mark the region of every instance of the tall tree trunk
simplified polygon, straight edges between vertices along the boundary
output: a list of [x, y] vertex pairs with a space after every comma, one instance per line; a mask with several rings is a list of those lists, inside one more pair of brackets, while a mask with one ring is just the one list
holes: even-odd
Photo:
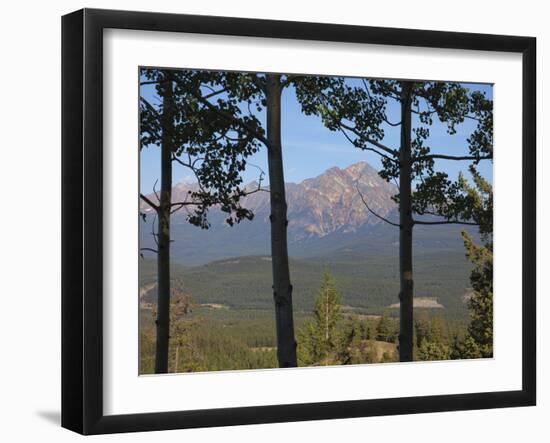
[[287, 206], [286, 202], [281, 140], [281, 96], [282, 92], [281, 75], [267, 74], [266, 81], [267, 118], [268, 158], [268, 163], [270, 186], [271, 220], [271, 247], [272, 257], [273, 291], [276, 315], [277, 352], [279, 367], [297, 367], [296, 345], [294, 333], [292, 297], [292, 287], [290, 280], [287, 241]]
[[155, 373], [168, 373], [169, 334], [170, 322], [170, 222], [172, 179], [172, 161], [173, 143], [174, 109], [173, 85], [171, 72], [167, 72], [165, 77], [166, 83], [162, 85], [163, 108], [161, 119], [162, 132], [161, 151], [161, 178], [160, 199], [158, 209], [158, 233], [157, 237], [158, 245], [157, 263], [158, 293], [156, 328], [156, 342]]
[[411, 194], [411, 101], [413, 82], [402, 82], [401, 103], [401, 133], [400, 158], [399, 193], [400, 237], [400, 318], [399, 351], [400, 361], [404, 362], [413, 360], [413, 266], [412, 243], [413, 226]]

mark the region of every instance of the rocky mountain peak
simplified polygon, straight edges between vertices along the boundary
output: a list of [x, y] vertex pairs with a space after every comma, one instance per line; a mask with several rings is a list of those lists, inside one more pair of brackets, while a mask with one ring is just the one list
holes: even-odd
[[[312, 237], [322, 237], [335, 232], [353, 232], [365, 225], [373, 225], [379, 223], [379, 219], [372, 215], [365, 207], [361, 199], [361, 193], [372, 209], [384, 217], [396, 207], [390, 197], [396, 193], [396, 188], [379, 177], [377, 171], [366, 162], [358, 162], [345, 168], [333, 167], [315, 177], [306, 179], [299, 183], [287, 183], [286, 188], [289, 223], [288, 227], [289, 241], [297, 241]], [[242, 199], [243, 206], [253, 211], [255, 215], [253, 223], [261, 220], [267, 223], [269, 217], [270, 205], [268, 192], [256, 192]], [[186, 180], [179, 183], [173, 188], [173, 201], [183, 201], [188, 197], [189, 191], [195, 190], [197, 186]], [[256, 189], [258, 185], [257, 181], [246, 184], [246, 189]], [[153, 193], [150, 197], [156, 203], [156, 197]], [[186, 214], [182, 211], [175, 216]], [[142, 210], [147, 208], [142, 205]], [[217, 211], [213, 210], [212, 215]]]

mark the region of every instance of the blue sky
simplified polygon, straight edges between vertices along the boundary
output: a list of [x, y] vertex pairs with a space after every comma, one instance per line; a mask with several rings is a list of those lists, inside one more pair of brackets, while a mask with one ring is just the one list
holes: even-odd
[[[307, 178], [314, 177], [334, 166], [343, 168], [360, 161], [366, 161], [378, 170], [382, 166], [377, 154], [360, 150], [352, 146], [341, 133], [331, 132], [324, 127], [318, 117], [302, 115], [293, 87], [284, 89], [282, 100], [282, 127], [283, 159], [285, 166], [285, 182], [299, 182]], [[467, 138], [475, 127], [475, 122], [469, 120], [457, 127], [457, 133], [453, 135], [447, 134], [446, 127], [435, 119], [430, 131], [430, 137], [427, 142], [433, 153], [459, 155], [468, 154]], [[140, 168], [141, 192], [151, 193], [154, 183], [160, 176], [160, 159], [159, 148], [149, 147], [142, 150]], [[468, 162], [446, 161], [439, 160], [436, 164], [437, 169], [448, 173], [451, 178], [455, 178], [460, 170], [467, 172]], [[399, 145], [399, 128], [386, 126], [383, 144], [398, 149]], [[249, 162], [259, 166], [267, 173], [267, 155], [264, 147], [256, 154], [249, 158]], [[174, 185], [191, 175], [180, 165], [174, 164], [173, 175]], [[484, 91], [489, 98], [493, 98], [493, 87], [489, 85], [475, 84], [464, 84], [468, 89]], [[480, 163], [479, 170], [485, 178], [492, 181], [492, 164], [488, 160]], [[258, 179], [258, 169], [249, 166], [243, 175], [245, 183]], [[388, 110], [390, 121], [398, 121], [400, 113], [398, 104], [390, 102]], [[154, 89], [147, 85], [142, 91], [145, 97], [154, 103], [158, 103], [158, 98], [154, 97]], [[257, 116], [264, 123], [265, 115], [260, 112]]]

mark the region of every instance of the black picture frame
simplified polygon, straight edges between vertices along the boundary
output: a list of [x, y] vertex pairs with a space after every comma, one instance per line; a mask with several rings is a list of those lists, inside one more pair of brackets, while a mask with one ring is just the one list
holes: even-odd
[[[536, 38], [402, 29], [205, 16], [84, 9], [62, 17], [62, 426], [83, 434], [94, 434], [340, 418], [525, 406], [536, 405], [536, 103]], [[103, 56], [103, 30], [108, 28], [293, 39], [418, 47], [510, 52], [522, 54], [523, 77], [522, 156], [523, 232], [522, 287], [522, 390], [477, 393], [263, 406], [106, 416], [103, 412], [102, 274], [103, 256], [102, 218]]]

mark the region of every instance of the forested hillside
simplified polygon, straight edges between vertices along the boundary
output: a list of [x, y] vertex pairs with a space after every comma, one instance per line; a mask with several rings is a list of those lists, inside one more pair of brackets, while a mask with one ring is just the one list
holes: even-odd
[[[393, 257], [362, 257], [344, 254], [328, 258], [292, 259], [290, 265], [294, 283], [294, 305], [298, 311], [310, 310], [313, 305], [313, 295], [324, 270], [329, 268], [336, 278], [345, 305], [360, 308], [361, 312], [378, 314], [398, 301], [397, 260]], [[271, 264], [269, 256], [237, 257], [194, 267], [173, 264], [173, 278], [180, 281], [186, 291], [199, 303], [217, 303], [238, 309], [269, 309], [272, 303], [269, 279]], [[417, 273], [417, 297], [434, 297], [444, 308], [444, 314], [452, 318], [466, 318], [467, 310], [464, 302], [469, 290], [468, 276], [471, 268], [462, 251], [419, 254], [416, 259]], [[140, 278], [142, 286], [155, 282], [155, 269], [153, 260], [140, 260]], [[153, 303], [157, 294], [152, 287], [143, 300]]]

